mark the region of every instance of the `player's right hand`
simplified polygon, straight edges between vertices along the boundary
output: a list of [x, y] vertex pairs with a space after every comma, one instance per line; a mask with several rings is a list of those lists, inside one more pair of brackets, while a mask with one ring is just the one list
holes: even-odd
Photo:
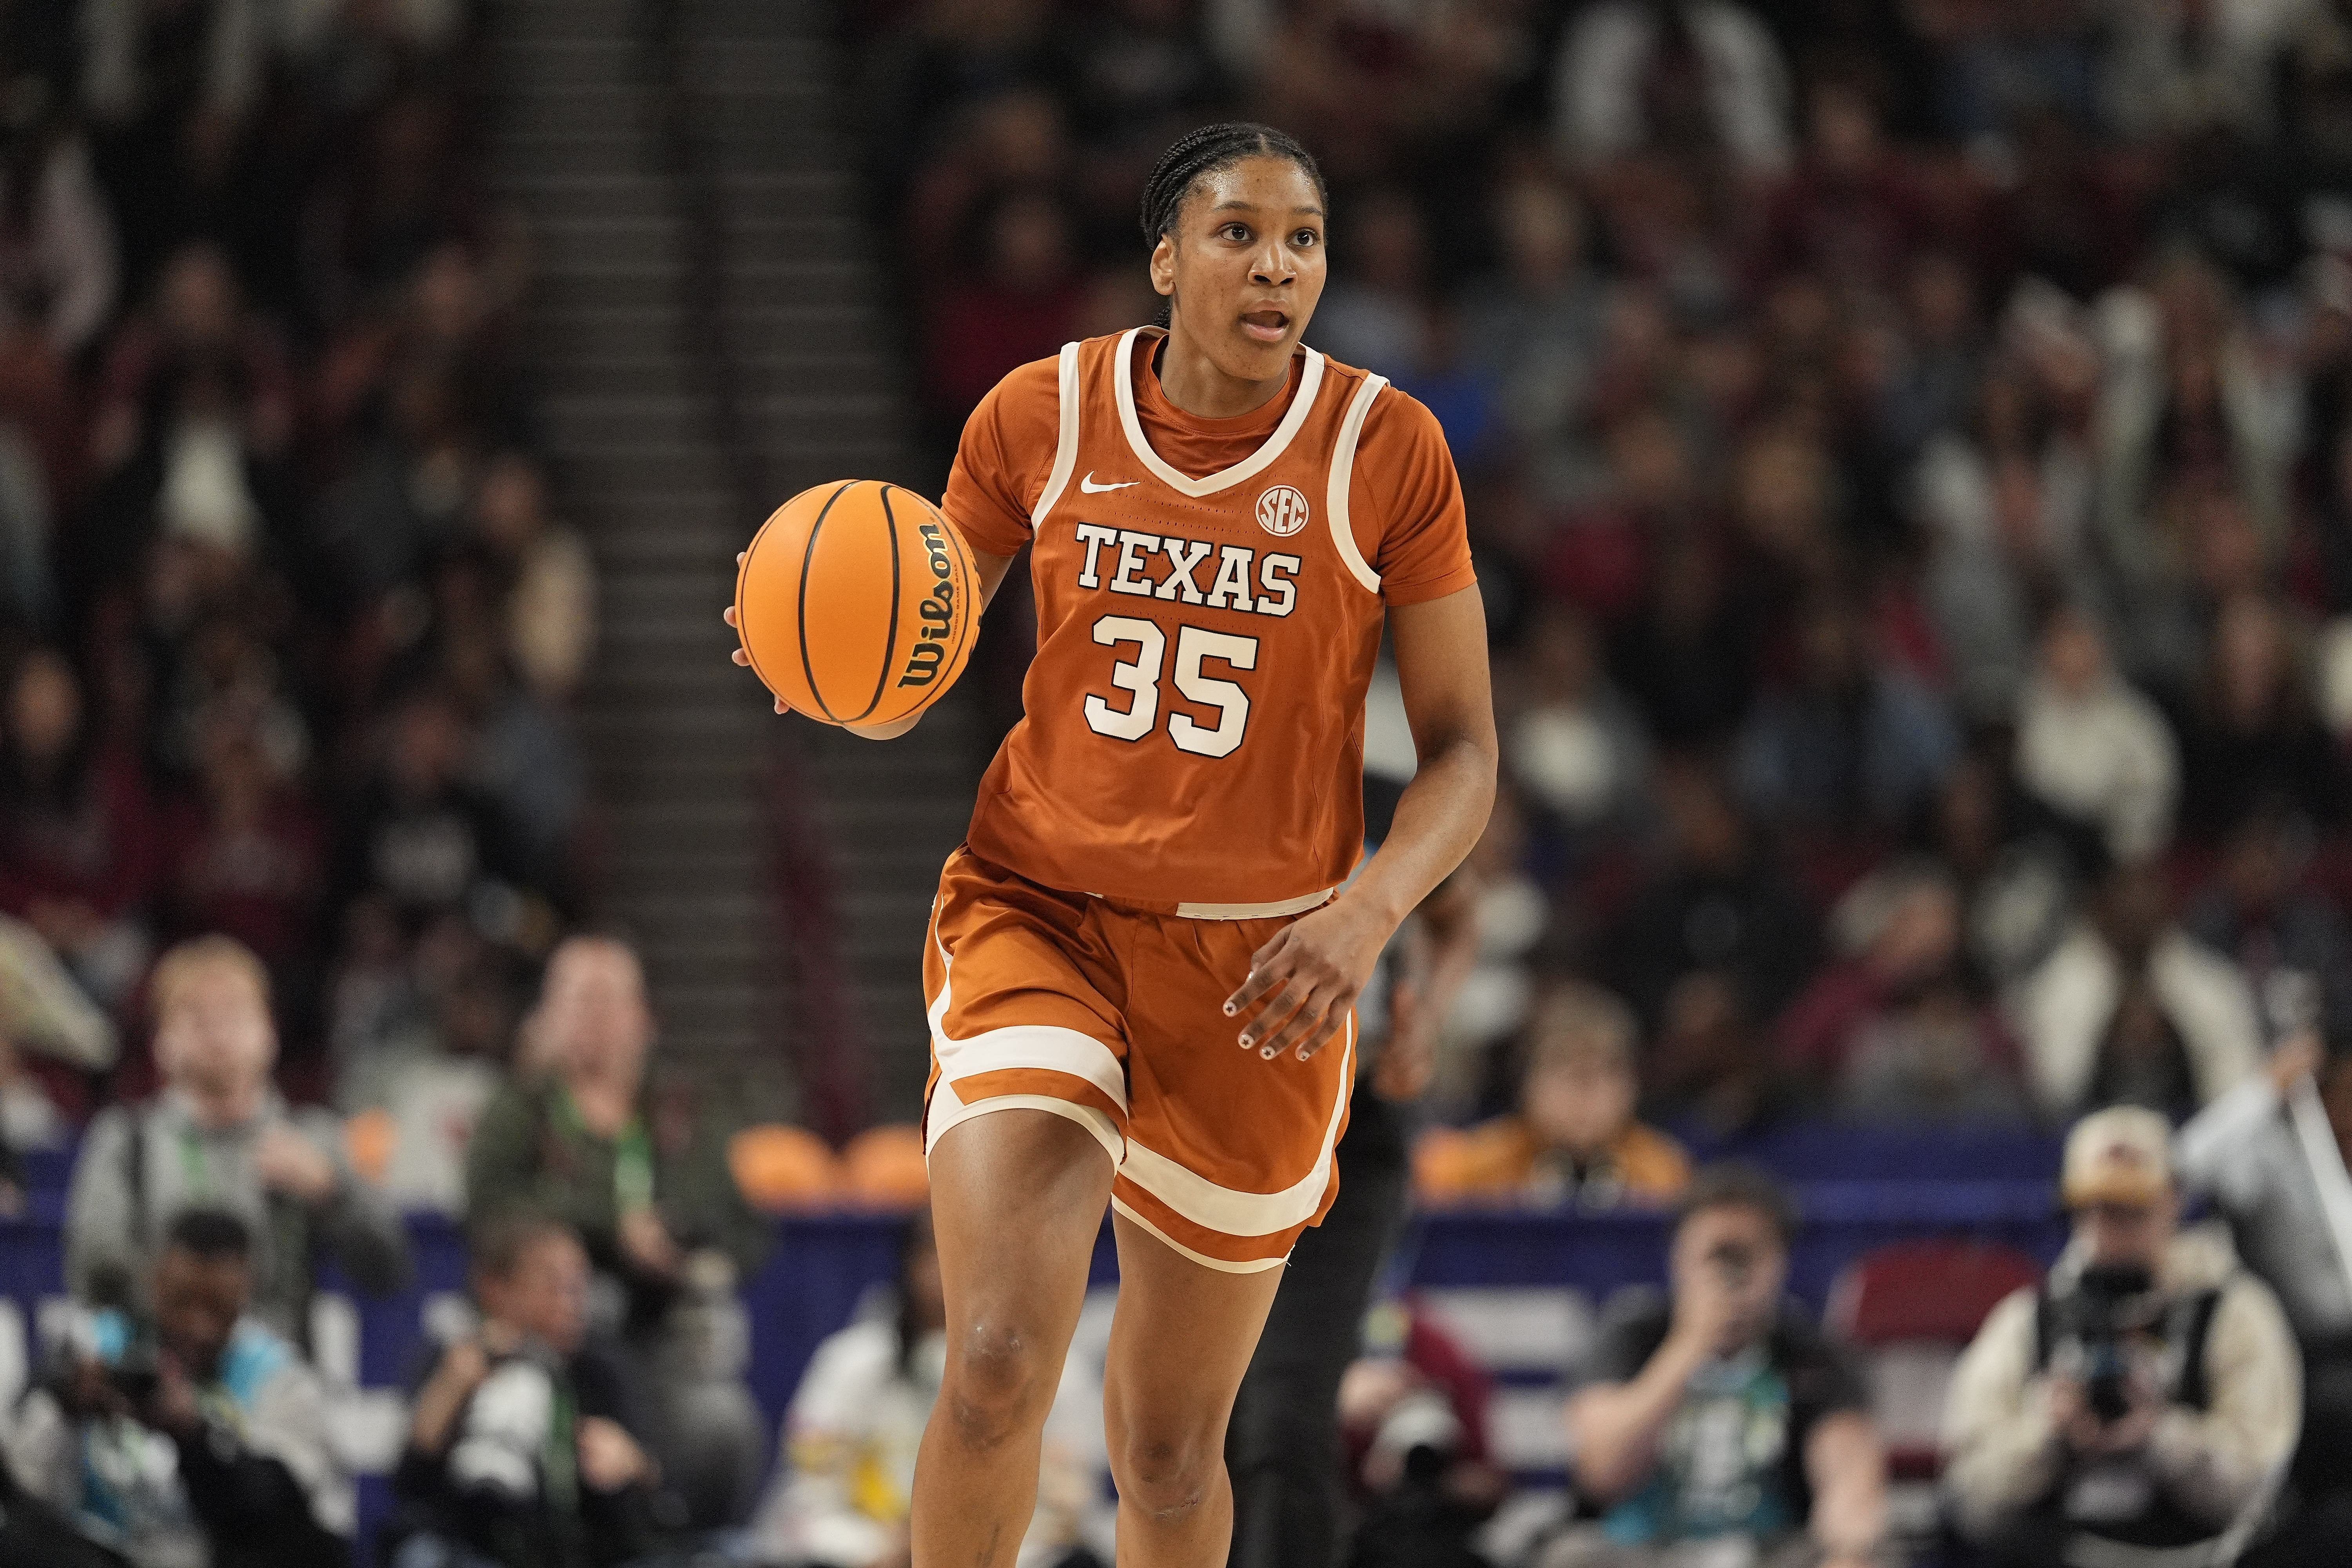
[[[731, 661], [739, 667], [749, 667], [751, 661], [748, 652], [740, 646], [731, 654]], [[722, 618], [730, 629], [739, 629], [735, 607], [730, 605], [722, 613]], [[774, 711], [780, 715], [791, 712], [790, 707], [779, 697], [774, 701]], [[746, 558], [747, 552], [738, 552], [735, 560], [740, 570]]]

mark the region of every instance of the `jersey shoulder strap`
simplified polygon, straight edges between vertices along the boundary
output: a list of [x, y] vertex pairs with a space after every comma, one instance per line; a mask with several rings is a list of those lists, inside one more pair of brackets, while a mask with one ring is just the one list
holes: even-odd
[[1081, 342], [1066, 342], [1059, 353], [1057, 367], [1058, 430], [1055, 460], [1031, 515], [1032, 531], [1042, 525], [1069, 483], [1077, 460], [1082, 398], [1080, 361]]

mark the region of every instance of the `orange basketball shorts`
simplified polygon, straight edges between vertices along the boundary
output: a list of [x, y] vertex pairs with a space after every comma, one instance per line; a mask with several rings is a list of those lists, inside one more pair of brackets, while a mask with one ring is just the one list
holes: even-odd
[[1062, 1115], [1088, 1129], [1114, 1161], [1113, 1208], [1199, 1264], [1237, 1273], [1278, 1267], [1304, 1229], [1322, 1219], [1339, 1191], [1334, 1148], [1345, 1126], [1356, 1045], [1352, 1013], [1340, 1036], [1304, 1063], [1289, 1051], [1270, 1061], [1238, 1045], [1239, 1021], [1223, 1015], [1223, 1003], [1246, 978], [1254, 953], [1295, 916], [1225, 921], [1155, 915], [1037, 885], [960, 848], [944, 866], [924, 963], [932, 1058], [925, 1115], [926, 1150], [957, 1124], [991, 1111], [1020, 1108]]

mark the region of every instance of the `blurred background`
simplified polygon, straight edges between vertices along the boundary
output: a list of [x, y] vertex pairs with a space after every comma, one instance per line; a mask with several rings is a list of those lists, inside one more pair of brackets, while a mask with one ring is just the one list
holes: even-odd
[[[1733, 1157], [1771, 1171], [1799, 1201], [1790, 1285], [1859, 1354], [1917, 1536], [1932, 1533], [1943, 1377], [1979, 1321], [1871, 1327], [1853, 1304], [1876, 1248], [1935, 1243], [2014, 1284], [2058, 1253], [2060, 1139], [2084, 1111], [2128, 1103], [2183, 1122], [2252, 1085], [2318, 1082], [2352, 1142], [2352, 5], [2341, 0], [10, 0], [0, 7], [0, 1384], [37, 1388], [89, 1288], [67, 1245], [107, 1111], [115, 1151], [183, 1096], [153, 965], [174, 943], [225, 933], [259, 961], [277, 1042], [268, 1102], [336, 1165], [332, 1198], [381, 1205], [396, 1268], [319, 1240], [285, 1324], [335, 1394], [334, 1451], [377, 1526], [431, 1346], [465, 1336], [468, 1185], [572, 1183], [653, 1148], [670, 1251], [626, 1234], [627, 1193], [565, 1211], [653, 1365], [692, 1339], [700, 1378], [751, 1392], [759, 1439], [709, 1520], [791, 1489], [767, 1451], [818, 1342], [910, 1291], [902, 1215], [921, 1202], [919, 933], [982, 764], [1017, 711], [1032, 620], [1016, 574], [957, 693], [887, 748], [788, 720], [727, 659], [733, 553], [779, 500], [824, 479], [878, 476], [939, 494], [965, 416], [1003, 374], [1069, 341], [1157, 319], [1135, 209], [1161, 149], [1209, 119], [1260, 118], [1302, 138], [1331, 182], [1330, 279], [1308, 340], [1426, 402], [1457, 458], [1494, 646], [1503, 791], [1465, 885], [1468, 977], [1437, 1025], [1434, 1082], [1411, 1108], [1417, 1211], [1387, 1272], [1374, 1340], [1440, 1389], [1512, 1509], [1556, 1507], [1568, 1476], [1561, 1403], [1612, 1290], [1664, 1279], [1665, 1210], [1694, 1167]], [[1410, 775], [1412, 745], [1389, 682], [1367, 720], [1373, 789]], [[562, 1120], [602, 1083], [625, 1109], [610, 1127]]]

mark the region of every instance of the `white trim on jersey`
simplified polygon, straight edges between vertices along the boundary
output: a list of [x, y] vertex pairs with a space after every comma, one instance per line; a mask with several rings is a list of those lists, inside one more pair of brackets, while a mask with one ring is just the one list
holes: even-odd
[[1334, 887], [1319, 891], [1274, 902], [1253, 904], [1228, 904], [1180, 902], [1173, 912], [1180, 918], [1216, 921], [1233, 921], [1277, 917], [1305, 912], [1328, 901], [1338, 889]]
[[1116, 1167], [1125, 1153], [1117, 1124], [1097, 1107], [1042, 1095], [995, 1096], [968, 1104], [952, 1091], [956, 1081], [978, 1073], [1019, 1068], [1057, 1071], [1094, 1085], [1125, 1112], [1128, 1106], [1124, 1067], [1104, 1043], [1076, 1030], [1052, 1026], [1015, 1026], [992, 1030], [959, 1042], [945, 1034], [944, 1022], [952, 1002], [951, 956], [934, 933], [931, 937], [943, 966], [940, 994], [928, 1010], [931, 1047], [940, 1075], [925, 1118], [926, 1157], [947, 1129], [973, 1117], [1002, 1109], [1042, 1109], [1084, 1125], [1105, 1148]]
[[1097, 1107], [1045, 1095], [999, 1095], [967, 1104], [955, 1095], [951, 1085], [943, 1079], [933, 1090], [925, 1130], [927, 1160], [944, 1133], [954, 1126], [991, 1112], [1024, 1109], [1043, 1110], [1076, 1122], [1095, 1137], [1116, 1166], [1120, 1157], [1120, 1140], [1115, 1122]]
[[1319, 1207], [1328, 1184], [1336, 1143], [1354, 1078], [1355, 1018], [1351, 1010], [1343, 1026], [1343, 1061], [1336, 1097], [1318, 1158], [1310, 1172], [1293, 1186], [1275, 1194], [1246, 1193], [1225, 1188], [1140, 1143], [1130, 1134], [1119, 1172], [1181, 1217], [1206, 1229], [1239, 1238], [1270, 1235], [1309, 1220]]
[[1068, 485], [1077, 459], [1079, 441], [1080, 387], [1078, 364], [1080, 343], [1074, 342], [1066, 343], [1060, 351], [1057, 379], [1059, 431], [1055, 461], [1031, 516], [1033, 532], [1044, 521]]
[[1122, 336], [1111, 361], [1116, 405], [1128, 443], [1146, 469], [1171, 488], [1190, 498], [1200, 499], [1235, 486], [1264, 470], [1282, 455], [1311, 413], [1323, 374], [1324, 356], [1311, 348], [1304, 349], [1306, 363], [1298, 389], [1283, 421], [1263, 445], [1248, 458], [1221, 472], [1198, 479], [1186, 476], [1164, 461], [1148, 444], [1135, 405], [1131, 368], [1133, 345], [1143, 329], [1134, 327]]
[[1109, 1047], [1097, 1039], [1065, 1026], [1043, 1025], [1008, 1026], [959, 1040], [947, 1036], [944, 1026], [952, 998], [952, 958], [935, 934], [932, 939], [942, 963], [942, 990], [927, 1012], [933, 1049], [944, 1079], [954, 1081], [979, 1073], [1026, 1068], [1057, 1071], [1091, 1083], [1124, 1112], [1128, 1108], [1126, 1069]]
[[1281, 1267], [1288, 1261], [1286, 1257], [1238, 1261], [1211, 1257], [1175, 1240], [1122, 1199], [1114, 1196], [1110, 1202], [1113, 1209], [1177, 1253], [1196, 1264], [1218, 1271], [1235, 1274], [1260, 1272]]
[[1329, 471], [1326, 514], [1335, 547], [1352, 575], [1368, 592], [1379, 593], [1381, 580], [1363, 558], [1353, 535], [1349, 515], [1349, 494], [1354, 459], [1360, 434], [1371, 405], [1387, 384], [1385, 377], [1369, 374], [1350, 404], [1339, 432]]

